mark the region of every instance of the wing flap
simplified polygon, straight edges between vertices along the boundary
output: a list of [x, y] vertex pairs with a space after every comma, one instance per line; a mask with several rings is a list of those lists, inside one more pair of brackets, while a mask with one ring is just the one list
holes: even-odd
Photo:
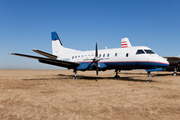
[[16, 53], [10, 53], [11, 55], [15, 55], [25, 57], [36, 59], [40, 60], [39, 61], [39, 62], [49, 64], [58, 66], [65, 67], [69, 69], [71, 69], [75, 68], [79, 66], [79, 63], [72, 62], [60, 60], [58, 60], [47, 58], [40, 57], [28, 55]]

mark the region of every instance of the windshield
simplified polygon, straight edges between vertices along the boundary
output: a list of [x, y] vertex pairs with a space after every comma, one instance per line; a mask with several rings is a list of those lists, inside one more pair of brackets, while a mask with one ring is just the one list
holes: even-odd
[[138, 54], [145, 54], [145, 52], [141, 49], [140, 49], [135, 53]]
[[151, 50], [143, 50], [148, 54], [156, 54]]

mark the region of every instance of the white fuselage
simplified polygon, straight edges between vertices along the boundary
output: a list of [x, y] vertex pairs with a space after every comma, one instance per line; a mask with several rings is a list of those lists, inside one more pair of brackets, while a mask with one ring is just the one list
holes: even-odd
[[[157, 67], [163, 67], [168, 65], [169, 64], [166, 60], [155, 53], [146, 53], [144, 50], [151, 50], [150, 48], [143, 46], [139, 46], [135, 47], [121, 48], [108, 49], [98, 50], [98, 57], [102, 58], [103, 59], [99, 61], [98, 65], [102, 63], [106, 66], [107, 69], [140, 69], [138, 68], [145, 69], [149, 69], [154, 66]], [[74, 62], [82, 64], [85, 64], [79, 68], [82, 69], [84, 65], [84, 69], [89, 64], [93, 61], [92, 60], [95, 56], [95, 51], [93, 50], [91, 51], [79, 51], [61, 54], [58, 58], [60, 60], [62, 60]], [[143, 50], [144, 51], [144, 53], [137, 54], [138, 49], [139, 50]], [[85, 65], [86, 63], [87, 65]], [[101, 67], [100, 65], [99, 67]]]

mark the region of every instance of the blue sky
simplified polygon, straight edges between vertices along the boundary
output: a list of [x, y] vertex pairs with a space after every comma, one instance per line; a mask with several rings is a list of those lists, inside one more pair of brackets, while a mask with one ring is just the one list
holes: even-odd
[[121, 47], [121, 38], [128, 37], [133, 46], [147, 46], [154, 50], [158, 54], [162, 56], [176, 56], [180, 55], [180, 39], [179, 41], [180, 33], [180, 0], [0, 0], [0, 69], [58, 69], [60, 68], [40, 63], [36, 60], [22, 57], [9, 55], [8, 52], [13, 52], [29, 54], [39, 56], [38, 54], [33, 52], [32, 49], [35, 48], [50, 53], [52, 52], [51, 45], [51, 32], [56, 31], [65, 47], [81, 50], [94, 50], [96, 42], [98, 43], [98, 49], [104, 49], [106, 45], [109, 48], [116, 48]]

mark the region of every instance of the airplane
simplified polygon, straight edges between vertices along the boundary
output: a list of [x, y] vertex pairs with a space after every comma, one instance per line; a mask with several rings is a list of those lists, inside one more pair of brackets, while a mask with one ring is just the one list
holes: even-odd
[[[180, 73], [180, 54], [178, 58], [178, 56], [166, 56], [162, 57], [164, 58], [169, 62], [169, 66], [163, 67], [164, 68], [151, 69], [153, 70], [149, 69], [147, 71], [147, 72], [158, 71], [174, 71], [173, 76], [177, 76], [179, 74], [177, 72], [179, 71]], [[122, 39], [121, 40], [121, 48], [123, 48], [132, 47], [132, 46], [128, 38], [124, 38]]]
[[179, 71], [180, 73], [180, 55], [179, 57], [177, 56], [164, 56], [164, 58], [166, 58], [169, 63], [169, 66], [165, 67], [162, 71], [174, 71], [173, 76], [177, 76], [179, 74], [177, 72]]
[[[118, 72], [122, 70], [142, 69], [146, 69], [150, 70], [165, 67], [169, 65], [168, 61], [161, 57], [150, 49], [149, 47], [142, 46], [130, 47], [126, 47], [126, 44], [131, 46], [130, 42], [125, 42], [129, 39], [128, 38], [124, 38], [124, 48], [118, 48], [108, 49], [106, 46], [106, 49], [98, 50], [97, 44], [96, 42], [95, 50], [87, 51], [81, 51], [64, 47], [57, 33], [55, 32], [51, 32], [52, 42], [52, 54], [47, 53], [40, 50], [34, 49], [32, 50], [35, 52], [44, 56], [46, 57], [39, 57], [35, 56], [16, 53], [10, 53], [8, 54], [14, 55], [31, 58], [36, 59], [41, 63], [43, 63], [57, 66], [64, 67], [68, 69], [73, 69], [74, 74], [73, 79], [77, 79], [77, 75], [76, 75], [78, 70], [80, 71], [95, 70], [97, 76], [99, 71], [114, 70], [115, 70], [116, 74], [114, 77], [119, 78]], [[152, 81], [151, 79], [150, 72], [146, 72], [148, 73], [148, 78], [150, 78], [146, 81], [150, 82]]]

